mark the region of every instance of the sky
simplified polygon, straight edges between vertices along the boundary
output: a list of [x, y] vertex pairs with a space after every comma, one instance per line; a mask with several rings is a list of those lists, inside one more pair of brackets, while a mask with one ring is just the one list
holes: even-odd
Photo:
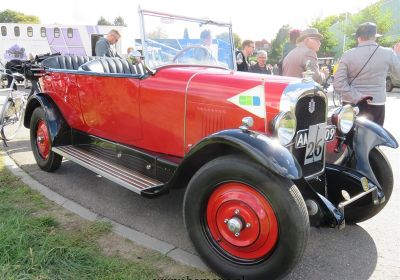
[[24, 13], [38, 16], [43, 24], [95, 25], [101, 16], [112, 22], [118, 16], [122, 16], [130, 28], [140, 37], [138, 16], [137, 11], [139, 4], [142, 9], [201, 18], [207, 18], [219, 21], [232, 23], [233, 32], [237, 33], [242, 39], [260, 40], [264, 38], [270, 40], [275, 37], [280, 27], [287, 23], [294, 28], [305, 29], [314, 19], [347, 12], [353, 13], [379, 0], [303, 0], [299, 1], [293, 0], [264, 1], [200, 0], [196, 1], [190, 0], [133, 0], [129, 1], [119, 0], [104, 1], [82, 0], [17, 0], [0, 0], [0, 11], [7, 9], [16, 10]]

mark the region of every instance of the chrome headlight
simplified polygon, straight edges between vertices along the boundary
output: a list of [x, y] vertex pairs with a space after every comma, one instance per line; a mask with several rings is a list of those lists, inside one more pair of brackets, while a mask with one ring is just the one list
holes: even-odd
[[337, 110], [332, 117], [332, 123], [336, 125], [338, 129], [341, 133], [346, 134], [351, 130], [354, 124], [355, 118], [355, 114], [352, 106], [348, 105], [345, 105], [341, 107], [337, 109]]
[[286, 111], [278, 114], [275, 118], [273, 122], [273, 126], [274, 134], [278, 139], [280, 143], [284, 146], [289, 144], [295, 136], [297, 123], [295, 115], [290, 111]]

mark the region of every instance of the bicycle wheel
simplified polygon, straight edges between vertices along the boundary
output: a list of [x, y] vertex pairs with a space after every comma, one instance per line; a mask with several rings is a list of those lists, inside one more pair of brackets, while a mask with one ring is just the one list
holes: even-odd
[[24, 99], [18, 97], [14, 99], [9, 99], [5, 104], [4, 112], [1, 121], [1, 135], [4, 140], [9, 140], [14, 138], [22, 124], [24, 109]]

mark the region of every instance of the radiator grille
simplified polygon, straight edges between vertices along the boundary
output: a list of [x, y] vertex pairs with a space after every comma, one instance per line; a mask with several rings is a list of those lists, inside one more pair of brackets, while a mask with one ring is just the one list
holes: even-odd
[[[321, 123], [326, 123], [327, 105], [325, 97], [317, 95], [307, 95], [299, 99], [296, 105], [295, 112], [297, 120], [297, 131], [309, 129], [310, 125], [313, 125]], [[320, 172], [324, 169], [325, 156], [325, 152], [324, 150], [322, 158], [320, 161], [314, 162], [308, 164], [304, 164], [305, 160], [306, 147], [297, 148], [293, 147], [292, 151], [299, 163], [302, 167], [304, 178]], [[325, 143], [324, 148], [325, 150]]]

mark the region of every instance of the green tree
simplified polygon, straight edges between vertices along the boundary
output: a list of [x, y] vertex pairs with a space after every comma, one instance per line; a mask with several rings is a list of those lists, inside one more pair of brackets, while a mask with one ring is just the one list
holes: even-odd
[[97, 23], [97, 25], [113, 25], [108, 21], [102, 16], [101, 16]]
[[0, 12], [0, 22], [5, 23], [33, 23], [37, 24], [41, 22], [40, 21], [39, 17], [32, 15], [26, 15], [20, 12], [7, 9]]
[[162, 26], [159, 26], [154, 29], [154, 30], [149, 32], [146, 37], [152, 39], [167, 39], [168, 37], [168, 35], [166, 31]]
[[[240, 49], [241, 47], [242, 41], [239, 35], [233, 32], [233, 37], [234, 45], [236, 49]], [[220, 34], [219, 34], [215, 37], [218, 39], [223, 40], [229, 42], [230, 38], [229, 37], [229, 33], [225, 32]]]
[[291, 28], [289, 25], [283, 25], [279, 30], [276, 36], [272, 41], [271, 44], [271, 48], [268, 56], [268, 60], [270, 64], [274, 64], [279, 62], [282, 56], [283, 48], [284, 44], [287, 42], [288, 38], [289, 32]]
[[186, 28], [185, 27], [184, 32], [183, 38], [185, 39], [189, 39], [190, 38], [189, 35], [188, 28]]
[[334, 56], [335, 52], [334, 48], [339, 44], [338, 40], [335, 36], [330, 30], [330, 27], [334, 24], [338, 22], [343, 17], [337, 16], [330, 16], [323, 19], [319, 18], [313, 21], [310, 27], [317, 28], [319, 32], [323, 35], [324, 39], [321, 42], [321, 46], [318, 55], [320, 57], [327, 57]]
[[124, 20], [121, 16], [119, 16], [115, 18], [114, 21], [114, 25], [117, 26], [124, 26], [126, 27], [127, 25]]
[[[378, 2], [370, 5], [358, 13], [349, 16], [349, 18], [343, 25], [343, 30], [346, 35], [348, 40], [347, 40], [345, 48], [348, 49], [353, 47], [357, 45], [357, 42], [353, 35], [359, 24], [366, 22], [373, 22], [377, 24], [378, 29], [378, 33], [384, 34], [390, 30], [393, 24], [394, 20], [392, 11], [382, 9], [383, 0], [381, 0]], [[378, 40], [379, 44], [383, 46], [392, 47], [397, 38], [393, 38], [389, 36], [384, 36]]]

